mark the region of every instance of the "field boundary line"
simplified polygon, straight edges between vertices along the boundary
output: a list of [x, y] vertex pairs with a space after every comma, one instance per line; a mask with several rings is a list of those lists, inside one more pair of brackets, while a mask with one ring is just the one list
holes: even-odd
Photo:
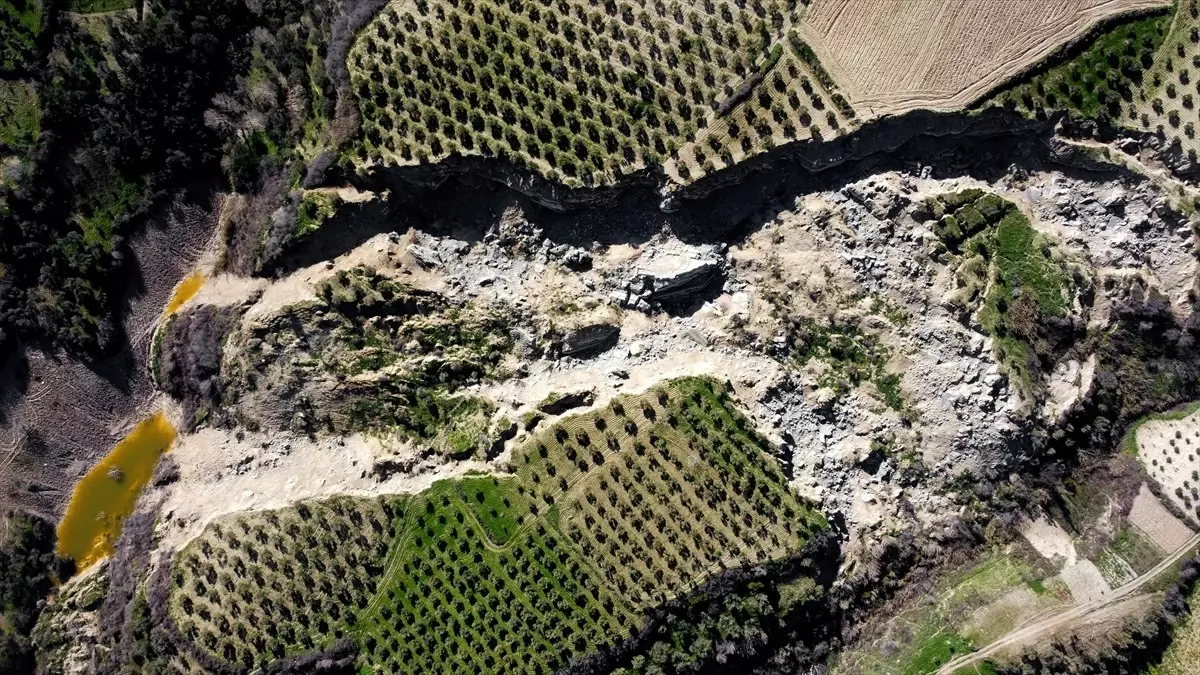
[[1145, 573], [1121, 586], [1102, 598], [1080, 605], [1076, 605], [1046, 619], [1011, 632], [979, 650], [949, 661], [937, 671], [937, 675], [951, 675], [960, 669], [973, 665], [1007, 648], [1016, 646], [1070, 622], [1083, 618], [1127, 598], [1146, 584], [1152, 581], [1200, 544], [1200, 534], [1194, 536], [1185, 544], [1173, 552]]

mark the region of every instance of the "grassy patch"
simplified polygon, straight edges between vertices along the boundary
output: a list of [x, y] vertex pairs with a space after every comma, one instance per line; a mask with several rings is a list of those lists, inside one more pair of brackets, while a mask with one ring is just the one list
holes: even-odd
[[[823, 518], [793, 495], [777, 465], [763, 454], [766, 446], [718, 385], [707, 380], [680, 380], [642, 395], [617, 398], [607, 409], [567, 419], [534, 438], [514, 456], [515, 477], [476, 476], [440, 482], [416, 496], [367, 500], [338, 499], [271, 512], [233, 516], [210, 526], [176, 558], [170, 606], [183, 634], [221, 661], [253, 669], [285, 656], [321, 648], [344, 636], [359, 643], [361, 672], [389, 672], [401, 667], [422, 672], [549, 672], [634, 630], [646, 609], [693, 586], [721, 568], [798, 553], [811, 534], [826, 526]], [[789, 607], [804, 603], [816, 590], [798, 581], [778, 591]]]
[[995, 233], [997, 277], [997, 287], [987, 303], [998, 314], [1002, 313], [1001, 304], [1010, 305], [1016, 301], [1018, 293], [1025, 294], [1032, 293], [1041, 312], [1050, 316], [1063, 316], [1068, 308], [1069, 297], [1063, 290], [1071, 288], [1071, 278], [1061, 267], [1053, 262], [1049, 244], [1044, 237], [1035, 231], [1025, 216], [1015, 209], [1008, 212], [1000, 222]]
[[318, 299], [296, 303], [263, 325], [255, 325], [232, 336], [231, 359], [222, 370], [227, 403], [235, 407], [243, 394], [257, 391], [263, 382], [292, 381], [298, 389], [305, 387], [308, 378], [328, 384], [331, 395], [317, 412], [301, 396], [283, 402], [292, 407], [292, 426], [346, 433], [361, 431], [380, 436], [396, 435], [446, 455], [467, 457], [490, 446], [486, 443], [495, 406], [485, 399], [463, 393], [465, 387], [499, 375], [505, 358], [512, 348], [511, 314], [492, 308], [454, 301], [434, 292], [416, 289], [365, 268], [340, 271], [317, 286]]
[[925, 640], [917, 650], [912, 659], [902, 671], [903, 675], [927, 675], [935, 672], [943, 665], [957, 656], [973, 652], [974, 648], [970, 641], [953, 632], [938, 632]]
[[1111, 545], [1111, 550], [1118, 555], [1130, 565], [1137, 574], [1142, 574], [1148, 571], [1161, 561], [1163, 554], [1158, 548], [1135, 528], [1127, 526], [1120, 530]]
[[83, 235], [83, 244], [98, 248], [106, 254], [112, 253], [115, 222], [118, 217], [131, 211], [142, 203], [144, 196], [144, 186], [139, 183], [130, 182], [115, 174], [95, 176], [91, 189], [82, 198], [74, 218]]
[[448, 393], [445, 387], [402, 384], [398, 387], [369, 387], [358, 390], [348, 397], [341, 411], [345, 416], [345, 426], [349, 429], [386, 434], [394, 433], [418, 444], [427, 446], [442, 454], [461, 459], [469, 457], [485, 450], [490, 419], [495, 410], [495, 405], [485, 399], [468, 395]]
[[1071, 531], [1083, 534], [1093, 527], [1096, 522], [1105, 517], [1112, 506], [1112, 501], [1104, 485], [1096, 481], [1084, 481], [1068, 479], [1064, 485], [1066, 489], [1059, 492], [1066, 508], [1066, 524]]
[[872, 335], [864, 333], [854, 326], [835, 323], [826, 326], [814, 319], [802, 318], [792, 323], [788, 338], [788, 344], [792, 358], [798, 365], [804, 366], [815, 360], [824, 364], [825, 369], [819, 378], [819, 384], [841, 394], [868, 381], [874, 383], [886, 405], [901, 412], [907, 408], [901, 387], [901, 375], [886, 373], [885, 368], [890, 350]]
[[305, 191], [297, 212], [294, 234], [297, 238], [306, 236], [318, 230], [329, 218], [333, 217], [342, 201], [338, 194], [325, 191]]
[[1125, 562], [1110, 549], [1103, 549], [1095, 556], [1093, 561], [1101, 575], [1111, 588], [1117, 588], [1136, 577], [1126, 566]]
[[[895, 616], [888, 627], [886, 639], [871, 639], [851, 647], [840, 657], [833, 670], [835, 674], [848, 673], [925, 675], [936, 671], [940, 666], [959, 655], [973, 651], [977, 640], [985, 641], [991, 636], [988, 626], [974, 626], [970, 620], [974, 612], [1010, 592], [1038, 579], [1038, 573], [1027, 564], [999, 553], [991, 553], [978, 562], [948, 575], [939, 582], [933, 592]], [[980, 673], [986, 673], [989, 666], [984, 665]]]

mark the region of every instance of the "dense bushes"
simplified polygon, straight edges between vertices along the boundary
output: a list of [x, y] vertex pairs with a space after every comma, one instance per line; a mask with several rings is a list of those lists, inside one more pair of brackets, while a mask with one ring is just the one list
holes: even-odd
[[1090, 396], [1072, 411], [1054, 434], [1052, 439], [1072, 457], [1076, 454], [1093, 455], [1111, 450], [1119, 445], [1126, 430], [1136, 419], [1150, 413], [1168, 409], [1200, 397], [1200, 358], [1195, 347], [1200, 334], [1200, 314], [1194, 313], [1184, 321], [1175, 316], [1170, 299], [1137, 278], [1107, 281], [1116, 285], [1112, 327], [1105, 333], [1095, 337], [1093, 346], [1097, 351], [1096, 383]]
[[[249, 60], [246, 36], [258, 27], [270, 32], [301, 3], [290, 0], [254, 3], [254, 12], [241, 0], [151, 0], [140, 19], [108, 17], [110, 41], [103, 44], [76, 23], [48, 20], [32, 70], [42, 105], [42, 136], [20, 183], [0, 185], [0, 259], [6, 271], [0, 285], [0, 331], [3, 337], [53, 343], [78, 351], [104, 349], [112, 336], [112, 301], [120, 289], [123, 242], [143, 216], [178, 189], [193, 186], [214, 168], [220, 151], [219, 139], [203, 122], [214, 95], [227, 88]], [[51, 45], [63, 58], [48, 58]]]
[[39, 48], [39, 40], [45, 27], [46, 18], [58, 3], [54, 0], [0, 0], [0, 77], [20, 77], [28, 75], [35, 65]]
[[28, 638], [37, 618], [38, 604], [50, 591], [56, 579], [66, 579], [72, 571], [69, 562], [58, 558], [54, 553], [56, 540], [52, 524], [38, 517], [21, 513], [9, 513], [0, 524], [0, 673], [33, 673], [33, 650]]
[[185, 420], [195, 423], [202, 421], [220, 405], [220, 370], [224, 340], [240, 316], [239, 310], [235, 308], [201, 305], [173, 316], [162, 330], [161, 340], [156, 346], [155, 376], [160, 386], [184, 404]]

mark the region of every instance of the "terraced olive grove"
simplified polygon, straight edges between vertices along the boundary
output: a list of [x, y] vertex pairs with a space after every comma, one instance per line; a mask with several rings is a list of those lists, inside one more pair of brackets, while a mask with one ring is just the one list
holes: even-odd
[[360, 500], [342, 498], [271, 512], [239, 515], [217, 521], [176, 557], [169, 607], [180, 632], [206, 653], [230, 664], [256, 669], [284, 657], [323, 648], [344, 637], [355, 640], [363, 672], [549, 672], [636, 632], [648, 610], [687, 591], [720, 570], [797, 555], [826, 521], [791, 492], [766, 443], [735, 409], [723, 387], [707, 379], [670, 382], [642, 395], [621, 397], [600, 410], [568, 419], [542, 432], [513, 454], [511, 476], [474, 476], [441, 482], [419, 495]]
[[686, 183], [743, 161], [768, 150], [798, 140], [824, 141], [840, 136], [853, 128], [857, 121], [855, 112], [808, 46], [794, 32], [787, 35], [786, 46], [780, 43], [759, 70], [763, 78], [725, 113], [698, 132], [695, 138], [684, 145], [665, 167], [668, 174], [680, 183]]
[[1147, 71], [1153, 67], [1155, 56], [1170, 26], [1170, 16], [1157, 15], [1117, 25], [1073, 58], [1045, 69], [998, 96], [994, 102], [1033, 115], [1039, 110], [1073, 110], [1089, 118], [1104, 114], [1115, 120], [1137, 121], [1137, 100], [1143, 97]]
[[1121, 23], [1101, 34], [1082, 51], [1037, 72], [990, 100], [987, 105], [1001, 105], [1032, 116], [1052, 111], [1069, 111], [1086, 118], [1107, 120], [1114, 124], [1131, 130], [1156, 134], [1176, 145], [1195, 163], [1200, 144], [1197, 137], [1200, 115], [1197, 105], [1200, 92], [1200, 5], [1194, 0], [1183, 0], [1177, 4], [1174, 13], [1152, 15]]
[[[506, 157], [574, 187], [605, 184], [649, 166], [662, 165], [736, 105], [778, 66], [788, 24], [803, 7], [773, 0], [704, 1], [692, 4], [659, 0], [580, 2], [576, 0], [541, 0], [507, 3], [468, 0], [394, 1], [361, 33], [349, 55], [350, 72], [363, 116], [364, 138], [357, 150], [357, 167], [435, 162], [454, 154]], [[706, 149], [695, 147], [670, 166], [684, 179], [746, 151], [741, 147], [781, 135], [805, 117], [798, 93], [794, 106], [784, 93], [776, 124], [780, 130], [743, 137], [726, 127]], [[809, 91], [803, 97], [820, 107], [823, 96]], [[794, 64], [784, 71], [793, 78], [803, 70]]]

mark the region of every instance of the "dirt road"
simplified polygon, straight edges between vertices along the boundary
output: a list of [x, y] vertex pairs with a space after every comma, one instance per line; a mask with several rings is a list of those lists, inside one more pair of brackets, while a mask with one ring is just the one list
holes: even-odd
[[1135, 579], [1119, 587], [1100, 599], [1071, 608], [1030, 625], [1018, 629], [975, 652], [959, 657], [948, 662], [937, 671], [937, 675], [950, 675], [961, 669], [975, 664], [1006, 649], [1026, 643], [1067, 624], [1078, 621], [1094, 613], [1109, 607], [1130, 596], [1170, 567], [1200, 544], [1200, 535], [1196, 535], [1153, 568]]

